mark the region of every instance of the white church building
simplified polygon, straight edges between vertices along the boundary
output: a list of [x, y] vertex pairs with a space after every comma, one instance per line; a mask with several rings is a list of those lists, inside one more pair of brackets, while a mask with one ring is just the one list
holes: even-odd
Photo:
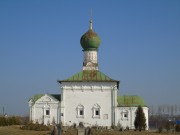
[[148, 128], [148, 108], [144, 101], [141, 97], [137, 96], [118, 96], [119, 85], [119, 81], [112, 79], [103, 73], [98, 69], [98, 50], [100, 43], [100, 39], [98, 35], [93, 31], [92, 26], [92, 20], [90, 20], [90, 26], [88, 31], [81, 37], [80, 42], [83, 49], [84, 57], [82, 70], [74, 75], [66, 79], [62, 80], [57, 80], [60, 85], [61, 94], [53, 95], [55, 94], [39, 94], [35, 95], [29, 100], [30, 116], [30, 120], [34, 122], [42, 123], [46, 124], [51, 124], [55, 123], [57, 124], [61, 123], [65, 126], [71, 126], [74, 124], [79, 125], [80, 122], [84, 124], [85, 127], [98, 126], [111, 127], [112, 125], [116, 125], [120, 124], [123, 128], [129, 127], [130, 129], [134, 129], [134, 125], [135, 113], [138, 106], [142, 106], [145, 114], [146, 120], [147, 130]]

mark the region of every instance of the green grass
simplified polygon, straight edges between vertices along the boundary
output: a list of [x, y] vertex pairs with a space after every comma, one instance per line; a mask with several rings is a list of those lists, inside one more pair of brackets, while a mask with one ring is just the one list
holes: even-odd
[[47, 134], [51, 132], [49, 131], [37, 131], [23, 130], [20, 129], [20, 126], [6, 126], [4, 127], [0, 127], [0, 135], [47, 135]]

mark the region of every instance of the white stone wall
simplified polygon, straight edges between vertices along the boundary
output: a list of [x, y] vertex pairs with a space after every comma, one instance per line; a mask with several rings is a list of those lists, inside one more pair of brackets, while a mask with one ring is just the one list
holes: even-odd
[[84, 63], [92, 62], [93, 63], [98, 63], [97, 60], [97, 51], [84, 51]]
[[[135, 115], [136, 117], [135, 113], [137, 109], [137, 107], [117, 107], [116, 110], [116, 127], [119, 123], [123, 128], [124, 130], [127, 126], [128, 127], [131, 129], [135, 129], [134, 125]], [[142, 107], [146, 118], [147, 131], [149, 127], [148, 114], [148, 107]]]
[[32, 120], [35, 124], [36, 122], [40, 123], [44, 123], [45, 125], [52, 124], [54, 121], [57, 124], [59, 124], [60, 118], [59, 119], [60, 115], [59, 117], [60, 109], [60, 102], [51, 98], [50, 96], [46, 95], [44, 96], [39, 99], [33, 104], [29, 102], [30, 104], [29, 103], [30, 109], [30, 120]]
[[[115, 100], [117, 96], [117, 89], [116, 82], [91, 82], [93, 83], [87, 82], [89, 83], [83, 82], [75, 82], [69, 83], [71, 82], [63, 82], [61, 85], [61, 91], [62, 89], [61, 96], [61, 100], [62, 98], [61, 105], [61, 120], [63, 124], [69, 126], [76, 122], [77, 126], [81, 122], [83, 122], [85, 126], [92, 126], [96, 125], [101, 126], [111, 126], [114, 121], [113, 114], [116, 103], [117, 105], [117, 100]], [[98, 117], [94, 115], [95, 108], [100, 110], [100, 116]], [[84, 109], [84, 114], [80, 116], [78, 114], [78, 109]]]
[[83, 70], [98, 70], [98, 66], [97, 63], [98, 65], [97, 56], [97, 52], [95, 49], [94, 51], [92, 50], [90, 51], [84, 51], [84, 58], [83, 65], [84, 63], [83, 68]]
[[[110, 127], [113, 123], [117, 126], [119, 123], [124, 128], [129, 127], [130, 129], [134, 129], [135, 114], [137, 107], [117, 107], [117, 83], [115, 82], [72, 82], [73, 83], [67, 82], [63, 82], [61, 85], [61, 102], [46, 94], [39, 99], [34, 103], [31, 98], [29, 102], [30, 112], [30, 118], [35, 124], [35, 122], [47, 124], [52, 124], [53, 120], [57, 124], [61, 123], [66, 126], [70, 126], [76, 123], [77, 125], [81, 122], [83, 122], [85, 126], [106, 126]], [[147, 131], [149, 127], [148, 114], [148, 107], [142, 107], [145, 114], [146, 119]], [[95, 115], [95, 110], [99, 110], [99, 115]], [[83, 115], [80, 115], [80, 110], [83, 110]], [[49, 110], [49, 115], [47, 115], [47, 110]]]

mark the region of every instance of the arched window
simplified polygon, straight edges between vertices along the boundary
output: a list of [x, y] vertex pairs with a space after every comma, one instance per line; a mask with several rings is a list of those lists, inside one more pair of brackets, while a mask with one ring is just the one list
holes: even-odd
[[92, 117], [95, 118], [100, 118], [101, 114], [101, 108], [98, 104], [94, 104], [94, 106], [92, 108]]
[[84, 106], [80, 104], [79, 104], [76, 109], [77, 111], [77, 117], [80, 118], [84, 118]]

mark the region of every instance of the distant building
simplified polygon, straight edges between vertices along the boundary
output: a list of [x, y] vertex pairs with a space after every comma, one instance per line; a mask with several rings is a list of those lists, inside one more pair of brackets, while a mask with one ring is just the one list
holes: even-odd
[[116, 125], [120, 124], [123, 128], [129, 127], [130, 129], [134, 129], [134, 125], [135, 113], [138, 106], [141, 105], [143, 108], [146, 118], [147, 130], [148, 128], [148, 108], [141, 97], [137, 96], [118, 96], [119, 81], [112, 79], [103, 73], [98, 69], [98, 50], [100, 43], [100, 39], [98, 35], [93, 31], [92, 26], [92, 20], [90, 20], [90, 26], [88, 31], [82, 36], [80, 41], [83, 49], [84, 54], [83, 67], [82, 71], [64, 80], [57, 80], [61, 87], [61, 95], [56, 95], [56, 96], [49, 94], [40, 95], [36, 95], [29, 100], [30, 112], [30, 118], [33, 122], [37, 122], [46, 124], [57, 123], [61, 123], [65, 126], [70, 126], [74, 124], [80, 125], [78, 124], [81, 122], [86, 126], [105, 126], [109, 127], [112, 125]]
[[176, 120], [176, 125], [180, 125], [180, 120]]

